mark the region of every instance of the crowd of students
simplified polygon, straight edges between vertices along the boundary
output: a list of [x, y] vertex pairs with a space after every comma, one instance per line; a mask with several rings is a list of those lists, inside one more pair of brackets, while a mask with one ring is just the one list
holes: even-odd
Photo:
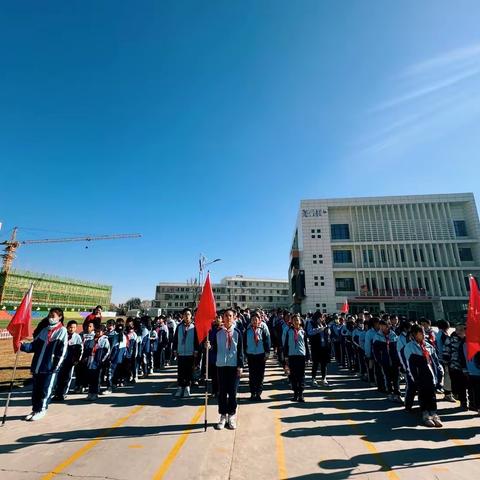
[[78, 394], [84, 393], [86, 401], [95, 401], [100, 394], [107, 395], [117, 388], [132, 384], [169, 365], [177, 364], [177, 388], [173, 394], [176, 399], [189, 398], [194, 387], [205, 378], [208, 364], [208, 376], [211, 386], [210, 395], [217, 398], [219, 417], [215, 429], [236, 429], [237, 394], [244, 367], [248, 364], [248, 381], [251, 401], [262, 401], [263, 384], [267, 359], [272, 353], [287, 376], [293, 392], [292, 401], [305, 403], [304, 392], [307, 366], [311, 388], [329, 387], [328, 368], [333, 359], [340, 368], [358, 376], [368, 386], [375, 387], [391, 401], [404, 405], [405, 410], [411, 412], [417, 395], [422, 421], [426, 427], [442, 427], [437, 411], [437, 394], [443, 394], [443, 401], [460, 403], [460, 407], [478, 412], [480, 407], [480, 352], [469, 362], [466, 356], [465, 325], [456, 325], [453, 333], [447, 321], [439, 321], [434, 329], [428, 319], [412, 322], [394, 315], [373, 316], [367, 311], [359, 315], [314, 313], [305, 315], [279, 310], [267, 313], [261, 310], [230, 308], [220, 313], [214, 321], [206, 340], [199, 345], [194, 322], [194, 312], [186, 307], [180, 315], [171, 316], [111, 319], [103, 323], [101, 307], [97, 307], [84, 321], [79, 333], [77, 321], [70, 320], [65, 327], [62, 309], [54, 308], [35, 330], [33, 342], [22, 344], [21, 350], [34, 353], [32, 364], [32, 411], [25, 420], [36, 421], [45, 416], [50, 400], [63, 402], [71, 390]]

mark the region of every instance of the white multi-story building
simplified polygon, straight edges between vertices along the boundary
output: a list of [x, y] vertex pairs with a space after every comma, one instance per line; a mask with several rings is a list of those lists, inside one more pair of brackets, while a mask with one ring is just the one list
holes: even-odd
[[[267, 310], [277, 308], [288, 308], [291, 303], [288, 287], [288, 282], [284, 280], [249, 278], [238, 275], [236, 276], [223, 278], [219, 284], [213, 284], [212, 288], [216, 301], [216, 305], [218, 310], [237, 305], [242, 308], [261, 308]], [[155, 301], [155, 306], [170, 311], [179, 311], [186, 307], [193, 307], [198, 301], [200, 290], [199, 286], [185, 283], [159, 283], [156, 288]]]
[[289, 278], [294, 307], [303, 312], [319, 310], [325, 312], [337, 311], [347, 298], [353, 313], [365, 308], [375, 312], [384, 311], [416, 318], [424, 316], [437, 320], [443, 318], [457, 321], [464, 318], [468, 302], [468, 274], [478, 277], [480, 270], [480, 225], [473, 193], [310, 200], [302, 200], [290, 255]]

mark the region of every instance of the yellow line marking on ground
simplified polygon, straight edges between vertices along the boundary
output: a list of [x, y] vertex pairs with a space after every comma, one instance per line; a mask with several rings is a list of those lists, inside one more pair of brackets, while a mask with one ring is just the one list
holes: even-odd
[[144, 405], [140, 405], [135, 407], [129, 411], [129, 413], [115, 422], [112, 426], [105, 429], [104, 433], [94, 438], [78, 450], [63, 462], [58, 465], [50, 472], [46, 475], [42, 477], [42, 480], [50, 480], [60, 473], [88, 452], [104, 438], [108, 435], [109, 432], [121, 426], [130, 418], [144, 408]]
[[144, 448], [144, 445], [136, 444], [132, 445], [129, 445], [128, 448], [133, 449], [139, 449]]
[[470, 456], [476, 459], [480, 459], [480, 454], [474, 453], [472, 449], [473, 445], [466, 444], [466, 443], [459, 439], [451, 438], [452, 439], [448, 439], [456, 445], [456, 446], [460, 447]]
[[365, 444], [370, 453], [375, 456], [377, 460], [379, 465], [390, 470], [385, 472], [389, 480], [400, 480], [400, 478], [395, 471], [391, 470], [391, 467], [384, 462], [381, 452], [379, 452], [375, 445], [371, 442], [365, 439], [365, 435], [357, 424], [353, 420], [348, 419], [347, 421], [350, 426], [362, 437], [361, 439]]
[[[166, 473], [177, 456], [188, 437], [191, 432], [191, 428], [188, 428], [183, 431], [181, 435], [170, 451], [162, 464], [153, 476], [153, 480], [159, 480], [163, 478]], [[202, 404], [198, 409], [195, 414], [190, 421], [190, 426], [194, 425], [198, 422], [202, 415], [205, 408]]]
[[283, 440], [282, 435], [282, 427], [280, 419], [277, 412], [275, 415], [275, 431], [276, 451], [279, 479], [282, 480], [288, 479], [287, 471], [286, 466], [285, 452]]

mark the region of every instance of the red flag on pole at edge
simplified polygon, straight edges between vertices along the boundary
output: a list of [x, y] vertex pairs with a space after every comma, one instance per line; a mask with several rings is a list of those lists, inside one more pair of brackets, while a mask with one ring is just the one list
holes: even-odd
[[342, 306], [341, 312], [344, 313], [348, 313], [349, 311], [349, 307], [348, 300], [347, 298]]
[[470, 293], [468, 311], [467, 315], [466, 332], [467, 356], [467, 360], [470, 361], [480, 349], [480, 294], [477, 283], [474, 277], [469, 276]]
[[195, 327], [197, 331], [198, 342], [201, 343], [205, 340], [211, 327], [212, 322], [216, 317], [216, 304], [211, 285], [209, 273], [207, 275], [205, 283], [195, 317]]
[[32, 314], [32, 307], [33, 285], [32, 285], [25, 295], [7, 327], [7, 329], [13, 338], [13, 346], [15, 354], [19, 350], [21, 341], [25, 338], [32, 336], [31, 318]]

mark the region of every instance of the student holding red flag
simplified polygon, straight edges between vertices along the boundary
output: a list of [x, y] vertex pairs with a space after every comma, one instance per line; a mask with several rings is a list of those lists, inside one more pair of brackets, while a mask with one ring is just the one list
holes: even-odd
[[33, 284], [28, 291], [7, 327], [7, 329], [13, 338], [13, 349], [16, 354], [19, 350], [22, 340], [32, 336], [31, 320]]
[[68, 343], [68, 336], [66, 328], [63, 325], [63, 310], [59, 308], [52, 308], [49, 312], [48, 321], [48, 325], [42, 329], [32, 342], [28, 343], [22, 343], [19, 348], [25, 352], [34, 354], [31, 366], [31, 370], [33, 379], [32, 392], [32, 412], [24, 419], [28, 421], [34, 421], [39, 420], [45, 416], [58, 373], [66, 354]]
[[470, 275], [470, 296], [467, 316], [466, 335], [466, 340], [463, 348], [466, 362], [465, 369], [468, 374], [468, 386], [470, 406], [470, 410], [480, 412], [480, 294], [477, 283], [474, 277]]

